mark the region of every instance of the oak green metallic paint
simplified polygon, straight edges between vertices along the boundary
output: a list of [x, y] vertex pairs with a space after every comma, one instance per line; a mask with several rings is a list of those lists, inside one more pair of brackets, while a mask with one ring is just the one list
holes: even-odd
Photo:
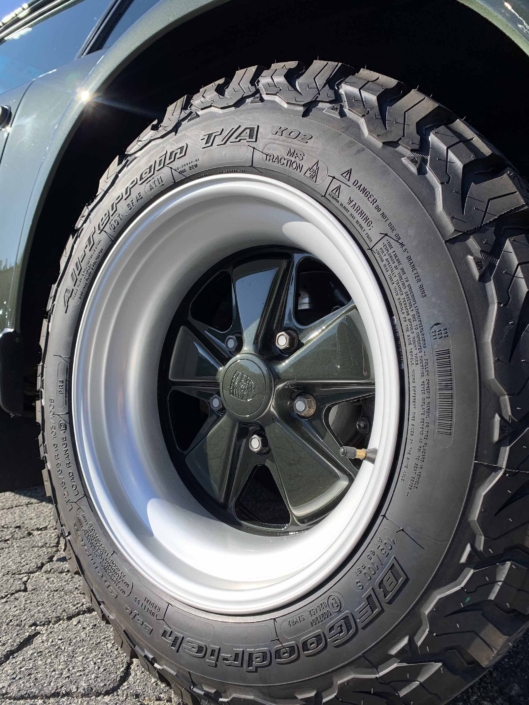
[[458, 0], [463, 4], [476, 11], [499, 28], [515, 42], [525, 53], [529, 54], [529, 2], [526, 0]]
[[13, 270], [11, 288], [7, 298], [0, 291], [0, 301], [7, 301], [0, 314], [0, 330], [7, 328], [17, 328], [15, 313], [21, 301], [20, 270], [27, 253], [24, 246], [26, 241], [18, 235], [25, 232], [25, 225], [36, 215], [34, 210], [28, 210], [37, 177], [46, 160], [46, 149], [53, 141], [54, 131], [76, 90], [101, 55], [91, 54], [45, 75], [30, 85], [23, 98], [9, 134], [0, 166], [0, 243], [0, 261]]
[[[10, 238], [8, 231], [0, 235], [0, 319], [7, 310], [9, 294], [13, 272], [13, 258], [10, 259], [6, 254], [11, 244], [18, 244], [18, 237]], [[11, 132], [11, 127], [16, 117], [19, 106], [30, 84], [30, 83], [17, 87], [3, 94], [0, 99], [3, 106], [9, 107], [11, 114], [8, 125], [3, 129], [0, 129], [0, 161], [1, 161], [7, 139]], [[2, 172], [0, 169], [0, 189], [1, 187]], [[3, 326], [0, 329], [2, 332]]]
[[[34, 230], [45, 199], [64, 150], [77, 129], [84, 107], [78, 96], [79, 88], [93, 94], [104, 89], [136, 56], [170, 29], [228, 0], [162, 0], [135, 23], [104, 55], [94, 53], [34, 81], [21, 103], [0, 164], [0, 250], [0, 332], [5, 329], [19, 329], [24, 276]], [[529, 0], [458, 0], [485, 17], [507, 35], [529, 55]]]
[[84, 57], [35, 81], [21, 105], [18, 118], [7, 143], [0, 169], [0, 213], [8, 215], [0, 224], [0, 257], [12, 271], [10, 291], [0, 290], [0, 301], [5, 301], [0, 314], [0, 331], [10, 327], [19, 330], [24, 273], [34, 228], [60, 159], [80, 120], [85, 106], [79, 99], [79, 91], [87, 91], [91, 95], [100, 91], [138, 54], [168, 30], [210, 8], [222, 4], [223, 0], [162, 0], [136, 23], [103, 55], [99, 51]]
[[7, 139], [11, 131], [11, 127], [13, 123], [21, 101], [30, 85], [30, 83], [25, 84], [17, 87], [1, 95], [0, 104], [9, 108], [10, 110], [10, 116], [7, 123], [3, 129], [0, 129], [0, 160], [1, 160]]

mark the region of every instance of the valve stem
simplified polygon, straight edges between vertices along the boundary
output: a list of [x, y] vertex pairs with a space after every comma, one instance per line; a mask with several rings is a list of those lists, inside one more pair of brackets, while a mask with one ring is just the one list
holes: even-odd
[[366, 460], [372, 463], [376, 460], [377, 449], [359, 449], [354, 447], [344, 446], [340, 450], [340, 456], [354, 460]]

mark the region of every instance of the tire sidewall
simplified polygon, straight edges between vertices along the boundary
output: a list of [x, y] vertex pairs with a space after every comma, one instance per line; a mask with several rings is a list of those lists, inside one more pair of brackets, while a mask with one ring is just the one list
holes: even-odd
[[[92, 206], [78, 232], [56, 290], [46, 344], [44, 371], [44, 427], [49, 467], [66, 533], [94, 594], [132, 639], [163, 663], [174, 665], [207, 681], [239, 684], [245, 687], [286, 684], [311, 678], [331, 687], [329, 672], [342, 668], [383, 638], [387, 650], [420, 624], [411, 608], [427, 587], [434, 588], [434, 576], [458, 525], [472, 473], [478, 422], [478, 374], [473, 330], [465, 297], [443, 239], [443, 223], [436, 214], [434, 185], [417, 175], [400, 151], [374, 142], [352, 121], [338, 121], [331, 111], [315, 110], [308, 117], [274, 103], [247, 105], [223, 114], [207, 112], [161, 140], [154, 140], [122, 166], [115, 182]], [[326, 206], [346, 226], [371, 263], [385, 293], [394, 322], [402, 359], [403, 402], [401, 443], [390, 487], [371, 529], [343, 567], [317, 591], [289, 607], [270, 614], [234, 618], [202, 613], [172, 600], [138, 574], [116, 548], [93, 508], [78, 467], [70, 413], [69, 383], [76, 333], [90, 288], [106, 255], [134, 218], [155, 199], [186, 180], [216, 173], [257, 173], [293, 184]], [[443, 390], [436, 373], [436, 354], [449, 350], [453, 374], [453, 403], [449, 422], [439, 416], [439, 392]]]

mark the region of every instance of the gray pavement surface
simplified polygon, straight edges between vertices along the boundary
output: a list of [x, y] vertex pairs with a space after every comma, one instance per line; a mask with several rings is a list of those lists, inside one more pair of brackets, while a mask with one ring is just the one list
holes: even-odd
[[[114, 644], [110, 627], [102, 623], [86, 602], [79, 577], [71, 574], [61, 550], [55, 528], [51, 505], [46, 501], [43, 488], [36, 487], [32, 489], [0, 493], [0, 607], [2, 615], [0, 631], [0, 704], [11, 705], [21, 702], [32, 705], [111, 705], [165, 703], [177, 703], [176, 698], [168, 688], [155, 681], [142, 669], [137, 660], [130, 662]], [[508, 656], [475, 685], [454, 701], [452, 705], [529, 705], [529, 633], [517, 643]]]

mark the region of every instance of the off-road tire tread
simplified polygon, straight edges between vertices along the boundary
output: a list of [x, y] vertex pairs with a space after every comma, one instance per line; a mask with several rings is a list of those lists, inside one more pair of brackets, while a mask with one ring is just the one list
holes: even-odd
[[[355, 71], [340, 63], [316, 61], [306, 71], [299, 62], [276, 63], [269, 68], [257, 66], [238, 71], [232, 80], [222, 79], [200, 90], [194, 97], [183, 96], [168, 108], [164, 117], [148, 127], [105, 171], [93, 202], [85, 207], [62, 257], [60, 278], [51, 292], [41, 336], [42, 358], [45, 363], [55, 297], [76, 248], [79, 233], [89, 222], [93, 207], [111, 190], [137, 156], [153, 143], [176, 133], [184, 123], [212, 110], [234, 110], [247, 101], [273, 101], [306, 115], [318, 108], [331, 109], [343, 119], [358, 120], [367, 137], [400, 152], [417, 178], [433, 178], [438, 185], [438, 210], [449, 225], [446, 230], [447, 248], [464, 247], [468, 253], [464, 267], [471, 267], [477, 304], [469, 301], [477, 330], [484, 316], [490, 323], [491, 337], [479, 341], [481, 358], [490, 361], [491, 376], [484, 390], [489, 399], [481, 432], [487, 443], [478, 445], [476, 472], [459, 536], [465, 558], [454, 569], [459, 573], [443, 588], [422, 598], [423, 628], [397, 653], [388, 653], [385, 663], [372, 663], [372, 672], [359, 680], [348, 676], [348, 671], [336, 674], [334, 692], [298, 694], [297, 701], [320, 703], [333, 698], [351, 705], [390, 705], [441, 702], [460, 691], [492, 665], [526, 629], [529, 623], [529, 220], [527, 187], [509, 162], [468, 125], [432, 99], [395, 80], [366, 69]], [[219, 692], [160, 666], [118, 625], [82, 569], [65, 531], [69, 563], [83, 575], [91, 603], [113, 627], [117, 644], [130, 656], [136, 656], [153, 675], [172, 685], [181, 698], [195, 705], [200, 701], [240, 701], [237, 688]], [[40, 399], [37, 408], [45, 489], [56, 506], [56, 490], [49, 469]], [[39, 367], [39, 397], [46, 384]], [[454, 568], [440, 567], [451, 577]]]

